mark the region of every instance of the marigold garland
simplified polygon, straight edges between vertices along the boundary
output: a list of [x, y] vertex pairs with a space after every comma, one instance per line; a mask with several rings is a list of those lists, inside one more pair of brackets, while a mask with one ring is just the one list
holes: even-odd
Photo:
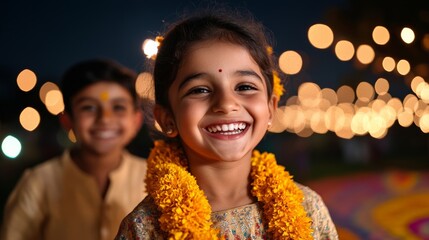
[[282, 95], [283, 95], [285, 90], [283, 84], [282, 85], [281, 80], [276, 71], [273, 71], [273, 92], [278, 99], [280, 99]]
[[[169, 234], [169, 239], [218, 239], [218, 230], [213, 228], [213, 223], [211, 219], [211, 207], [204, 193], [198, 186], [195, 178], [188, 171], [186, 157], [179, 145], [166, 143], [162, 141], [157, 141], [148, 159], [148, 171], [146, 181], [149, 195], [153, 198], [161, 213], [159, 221], [161, 229]], [[251, 176], [253, 180], [252, 187], [252, 193], [263, 205], [264, 218], [268, 226], [268, 232], [276, 239], [312, 239], [311, 219], [307, 215], [302, 205], [303, 195], [301, 191], [296, 185], [287, 171], [281, 166], [277, 165], [274, 155], [269, 153], [261, 153], [255, 150], [251, 160], [252, 165]]]

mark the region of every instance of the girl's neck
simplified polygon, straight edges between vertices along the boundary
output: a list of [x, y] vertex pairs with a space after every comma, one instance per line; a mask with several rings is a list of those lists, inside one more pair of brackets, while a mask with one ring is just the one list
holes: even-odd
[[218, 163], [211, 165], [204, 165], [196, 163], [190, 163], [190, 171], [195, 177], [199, 186], [204, 192], [211, 206], [213, 212], [229, 209], [249, 204], [255, 201], [250, 192], [250, 180], [249, 176], [250, 170], [250, 162], [240, 162]]

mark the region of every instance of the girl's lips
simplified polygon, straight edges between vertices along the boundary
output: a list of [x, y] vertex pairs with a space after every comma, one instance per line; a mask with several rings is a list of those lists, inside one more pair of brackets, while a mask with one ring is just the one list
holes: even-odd
[[235, 123], [231, 123], [217, 124], [211, 125], [205, 128], [208, 132], [212, 133], [225, 134], [230, 135], [234, 134], [238, 134], [242, 132], [246, 129], [247, 125], [245, 122], [233, 122]]
[[211, 136], [218, 139], [225, 140], [232, 140], [237, 139], [241, 137], [246, 133], [249, 128], [250, 124], [243, 122], [229, 122], [231, 123], [214, 124], [209, 126], [205, 128], [206, 132]]

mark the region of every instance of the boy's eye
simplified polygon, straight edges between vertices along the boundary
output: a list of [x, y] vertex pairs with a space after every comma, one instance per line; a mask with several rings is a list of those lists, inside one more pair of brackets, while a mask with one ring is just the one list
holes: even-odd
[[123, 105], [114, 105], [113, 108], [114, 111], [117, 112], [125, 111], [127, 108], [127, 106]]
[[97, 106], [93, 105], [82, 105], [79, 109], [81, 110], [79, 111], [88, 112], [95, 112], [97, 110]]

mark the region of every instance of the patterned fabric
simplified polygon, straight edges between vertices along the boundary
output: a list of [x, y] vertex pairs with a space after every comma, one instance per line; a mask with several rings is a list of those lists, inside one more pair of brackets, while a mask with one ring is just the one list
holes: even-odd
[[3, 225], [0, 234], [0, 239], [5, 240], [51, 239], [108, 240], [114, 239], [121, 221], [146, 195], [144, 181], [147, 166], [145, 160], [125, 152], [120, 166], [109, 174], [110, 183], [109, 188], [104, 199], [101, 198], [95, 179], [78, 168], [71, 159], [69, 152], [65, 151], [63, 155], [45, 162], [34, 168], [26, 170], [10, 196], [6, 205]]
[[[232, 240], [247, 239], [270, 239], [266, 226], [262, 217], [262, 207], [259, 202], [247, 205], [228, 210], [216, 212], [212, 212], [212, 220], [216, 228], [220, 230], [220, 234], [226, 239]], [[167, 235], [161, 231], [157, 220], [160, 215], [152, 199], [148, 196], [123, 220], [120, 228], [118, 234], [115, 239], [119, 240], [132, 239], [166, 239]], [[312, 220], [313, 236], [315, 240], [339, 239], [337, 233], [328, 211], [320, 196], [309, 188], [303, 185], [297, 184], [303, 192], [305, 197], [303, 205], [306, 211]]]

